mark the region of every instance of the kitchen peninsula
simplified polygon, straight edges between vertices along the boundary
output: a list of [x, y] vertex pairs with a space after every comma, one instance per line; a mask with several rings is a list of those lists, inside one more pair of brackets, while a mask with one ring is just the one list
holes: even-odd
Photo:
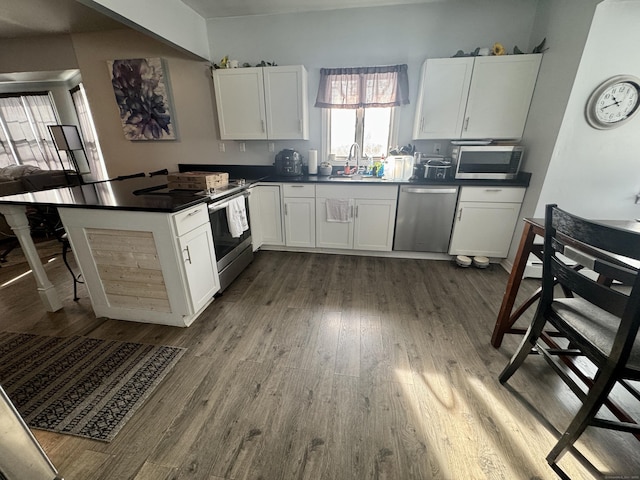
[[29, 223], [25, 213], [27, 208], [57, 208], [88, 290], [95, 315], [118, 319], [187, 327], [212, 301], [219, 287], [213, 244], [205, 198], [189, 192], [168, 194], [154, 193], [156, 189], [165, 187], [166, 177], [147, 178], [139, 177], [122, 180], [81, 185], [0, 198], [0, 209], [17, 236], [33, 271], [41, 298], [47, 311], [58, 311], [62, 305], [42, 266], [29, 233]]

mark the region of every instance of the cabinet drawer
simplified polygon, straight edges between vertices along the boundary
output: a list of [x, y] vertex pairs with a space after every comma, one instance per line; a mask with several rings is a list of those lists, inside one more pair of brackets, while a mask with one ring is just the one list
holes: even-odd
[[396, 200], [398, 195], [398, 185], [361, 185], [350, 183], [347, 185], [343, 184], [337, 185], [334, 184], [330, 185], [325, 184], [321, 185], [317, 185], [316, 192], [318, 198], [348, 198], [371, 199], [383, 199]]
[[173, 219], [177, 236], [180, 236], [209, 221], [207, 205], [203, 203], [201, 204], [173, 215]]
[[294, 183], [290, 184], [286, 183], [283, 186], [283, 193], [284, 197], [315, 198], [315, 185], [310, 184]]
[[521, 203], [524, 197], [525, 191], [525, 187], [462, 187], [459, 200], [461, 202], [465, 201], [484, 202], [494, 202]]

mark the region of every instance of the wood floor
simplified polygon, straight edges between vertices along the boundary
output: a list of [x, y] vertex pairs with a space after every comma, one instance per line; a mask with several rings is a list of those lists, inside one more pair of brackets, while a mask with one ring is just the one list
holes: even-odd
[[[184, 357], [110, 444], [34, 430], [37, 439], [66, 480], [121, 479], [151, 480], [174, 479], [334, 479], [454, 479], [556, 479], [544, 459], [577, 408], [579, 402], [540, 359], [532, 356], [513, 377], [508, 388], [499, 385], [497, 376], [517, 346], [518, 337], [508, 336], [498, 351], [488, 343], [508, 276], [500, 266], [492, 265], [487, 270], [461, 269], [448, 262], [260, 251], [249, 268], [187, 329], [94, 318], [85, 287], [79, 286], [80, 301], [72, 302], [72, 280], [59, 258], [45, 266], [64, 301], [63, 312], [44, 313], [30, 274], [0, 288], [0, 330], [61, 336], [76, 335], [187, 347]], [[581, 451], [606, 475], [636, 475], [640, 470], [640, 443], [629, 435], [589, 429], [578, 444]], [[594, 478], [569, 454], [560, 463], [572, 479]], [[16, 268], [0, 269], [0, 286], [16, 275]], [[531, 293], [537, 282], [528, 279], [524, 290]]]

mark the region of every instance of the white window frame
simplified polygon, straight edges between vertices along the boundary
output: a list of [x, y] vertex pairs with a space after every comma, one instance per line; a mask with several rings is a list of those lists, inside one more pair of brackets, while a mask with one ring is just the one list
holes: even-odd
[[[321, 157], [322, 161], [328, 161], [330, 149], [330, 108], [322, 108], [322, 134]], [[390, 147], [398, 144], [400, 117], [400, 112], [398, 107], [389, 107], [391, 109], [388, 145]], [[333, 164], [334, 166], [343, 165], [346, 157], [337, 157]], [[360, 121], [358, 128], [362, 128], [362, 123]], [[362, 151], [362, 145], [360, 145], [360, 151]]]

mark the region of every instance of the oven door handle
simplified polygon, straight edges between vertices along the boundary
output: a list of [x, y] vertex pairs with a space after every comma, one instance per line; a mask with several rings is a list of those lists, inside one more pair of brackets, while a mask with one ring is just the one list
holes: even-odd
[[208, 206], [208, 209], [210, 213], [216, 212], [221, 210], [227, 208], [231, 200], [232, 200], [239, 197], [240, 196], [249, 197], [250, 193], [248, 192], [243, 192], [239, 195], [237, 195], [221, 203], [215, 203]]

